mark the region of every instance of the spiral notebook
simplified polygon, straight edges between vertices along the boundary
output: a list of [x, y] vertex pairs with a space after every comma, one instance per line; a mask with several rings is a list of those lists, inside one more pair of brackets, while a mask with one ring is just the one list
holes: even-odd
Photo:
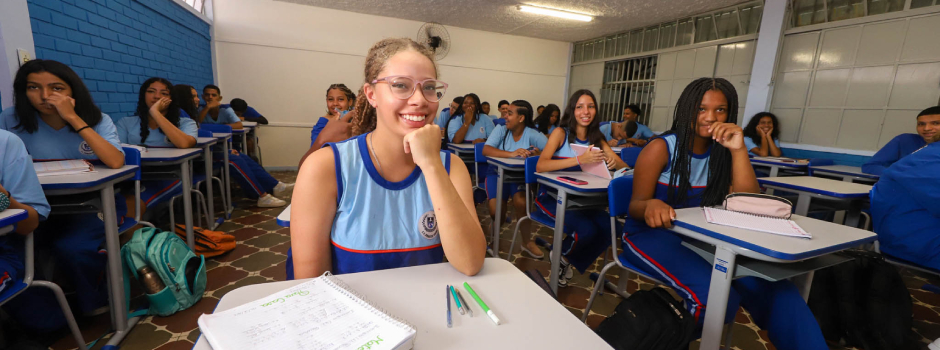
[[775, 234], [809, 239], [813, 236], [804, 230], [795, 222], [789, 219], [766, 216], [762, 216], [717, 208], [705, 207], [704, 212], [706, 220], [710, 223]]
[[287, 349], [344, 349], [401, 350], [413, 348], [416, 329], [406, 322], [388, 314], [360, 296], [341, 281], [327, 272], [322, 276], [235, 308], [212, 314], [204, 314], [198, 318], [199, 329], [214, 350]]

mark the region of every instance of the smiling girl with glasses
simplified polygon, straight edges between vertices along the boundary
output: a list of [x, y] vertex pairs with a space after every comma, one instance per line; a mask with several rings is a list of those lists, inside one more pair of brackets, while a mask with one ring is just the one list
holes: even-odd
[[436, 80], [437, 68], [428, 49], [409, 39], [386, 39], [374, 44], [366, 58], [364, 87], [358, 98], [352, 123], [354, 138], [325, 147], [311, 154], [299, 171], [292, 204], [291, 245], [288, 262], [288, 278], [310, 278], [329, 270], [335, 274], [385, 269], [442, 262], [445, 255], [452, 266], [466, 275], [476, 274], [482, 267], [486, 246], [484, 235], [475, 215], [469, 173], [461, 160], [448, 152], [440, 150], [440, 128], [431, 122], [448, 84]]

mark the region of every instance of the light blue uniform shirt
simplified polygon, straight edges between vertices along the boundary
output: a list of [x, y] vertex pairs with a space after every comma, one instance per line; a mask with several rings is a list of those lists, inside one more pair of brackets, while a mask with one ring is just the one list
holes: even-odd
[[446, 125], [448, 120], [450, 120], [450, 116], [451, 116], [449, 108], [444, 108], [439, 115], [435, 120], [435, 124], [437, 125], [442, 129], [444, 129]]
[[237, 116], [234, 111], [230, 108], [221, 108], [220, 106], [217, 119], [212, 119], [211, 113], [207, 113], [202, 123], [213, 124], [228, 124], [237, 123], [241, 121]]
[[[760, 145], [756, 143], [749, 137], [744, 137], [744, 142], [749, 154], [753, 156], [759, 156], [751, 151], [752, 149], [760, 147]], [[780, 145], [779, 139], [775, 139], [774, 143], [779, 149]]]
[[0, 184], [5, 190], [10, 192], [12, 198], [35, 209], [40, 217], [43, 221], [49, 214], [51, 209], [44, 194], [30, 158], [23, 142], [12, 133], [0, 129]]
[[[118, 135], [122, 143], [136, 145], [141, 145], [140, 127], [141, 119], [137, 116], [129, 116], [118, 120], [117, 125]], [[176, 147], [158, 127], [157, 129], [151, 129], [146, 141], [143, 145], [151, 147]], [[195, 138], [199, 136], [196, 123], [192, 119], [186, 118], [180, 118], [180, 122], [179, 129], [186, 134]]]
[[526, 126], [522, 135], [517, 142], [510, 131], [509, 133], [505, 125], [500, 125], [495, 128], [486, 141], [486, 145], [505, 151], [512, 152], [519, 149], [527, 149], [531, 147], [536, 147], [540, 150], [544, 149], [547, 142], [547, 138], [537, 130]]
[[[33, 160], [89, 159], [98, 159], [91, 147], [79, 134], [74, 132], [67, 126], [58, 130], [54, 129], [37, 116], [38, 127], [37, 131], [31, 134], [22, 129], [13, 129], [19, 123], [16, 117], [14, 107], [9, 107], [0, 114], [0, 129], [6, 130], [17, 135], [22, 140]], [[102, 113], [101, 121], [92, 129], [118, 150], [123, 153], [114, 123], [108, 115]]]
[[[639, 123], [636, 123], [637, 127], [637, 131], [629, 138], [642, 139], [646, 140], [656, 135], [647, 127]], [[600, 126], [600, 130], [604, 135], [607, 140], [612, 140], [612, 123], [608, 123]]]
[[[465, 143], [476, 139], [486, 139], [495, 128], [494, 122], [493, 122], [488, 115], [478, 114], [478, 119], [471, 125], [464, 138]], [[461, 117], [454, 118], [449, 122], [448, 131], [448, 139], [452, 140], [457, 132], [461, 127], [463, 123], [462, 115]]]

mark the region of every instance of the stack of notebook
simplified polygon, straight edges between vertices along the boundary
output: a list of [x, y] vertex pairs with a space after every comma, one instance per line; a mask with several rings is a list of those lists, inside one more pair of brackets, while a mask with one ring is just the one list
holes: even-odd
[[93, 165], [84, 160], [63, 160], [59, 161], [39, 162], [33, 163], [36, 174], [40, 177], [47, 176], [76, 174], [95, 171]]

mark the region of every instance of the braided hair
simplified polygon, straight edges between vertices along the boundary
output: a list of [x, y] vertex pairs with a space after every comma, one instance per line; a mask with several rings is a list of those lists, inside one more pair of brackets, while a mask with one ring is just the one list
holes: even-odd
[[[675, 108], [673, 124], [671, 130], [661, 136], [671, 134], [676, 134], [676, 147], [670, 163], [672, 168], [668, 189], [668, 204], [674, 207], [684, 205], [688, 199], [688, 194], [691, 189], [690, 177], [691, 171], [691, 160], [700, 106], [705, 93], [709, 91], [717, 91], [722, 93], [727, 101], [727, 118], [726, 123], [737, 124], [738, 103], [737, 94], [733, 84], [722, 78], [699, 78], [686, 86], [679, 98]], [[731, 154], [726, 148], [717, 142], [712, 142], [708, 164], [708, 178], [706, 187], [702, 195], [701, 206], [711, 206], [721, 204], [728, 192], [732, 182], [732, 171]]]
[[[591, 98], [596, 109], [598, 105], [595, 95], [590, 90], [582, 89], [573, 93], [569, 100], [564, 113], [559, 122], [561, 127], [565, 127], [567, 131], [568, 143], [572, 143], [576, 141], [576, 132], [578, 124], [577, 118], [575, 118], [574, 113], [578, 101], [582, 96], [586, 95]], [[600, 130], [599, 125], [599, 119], [596, 114], [595, 117], [587, 127], [587, 139], [590, 145], [599, 145], [607, 140], [604, 135]], [[542, 112], [548, 111], [548, 108]]]
[[[510, 104], [510, 108], [516, 107], [515, 113], [521, 115], [525, 118], [523, 120], [524, 128], [536, 128], [533, 119], [533, 110], [532, 106], [528, 101], [524, 100], [515, 100]], [[513, 133], [507, 128], [506, 132], [502, 141], [500, 145], [503, 146], [507, 138]]]
[[[140, 130], [141, 144], [145, 144], [150, 132], [149, 123], [150, 115], [149, 111], [150, 107], [147, 106], [146, 99], [146, 93], [152, 84], [159, 82], [165, 86], [168, 90], [173, 91], [173, 84], [165, 78], [153, 77], [147, 80], [142, 84], [140, 89], [136, 112], [140, 119]], [[179, 103], [176, 99], [172, 99], [164, 116], [170, 123], [177, 127], [180, 127], [180, 107]]]
[[[438, 72], [437, 65], [434, 59], [434, 53], [428, 48], [408, 38], [386, 38], [373, 45], [367, 54], [364, 73], [365, 83], [372, 85], [372, 81], [378, 78], [379, 73], [384, 69], [389, 59], [399, 52], [407, 50], [413, 50], [428, 58], [431, 62], [434, 68], [436, 79]], [[352, 137], [374, 131], [378, 123], [376, 109], [369, 102], [364, 93], [364, 88], [359, 88], [358, 96], [355, 100], [355, 115], [352, 120]]]

